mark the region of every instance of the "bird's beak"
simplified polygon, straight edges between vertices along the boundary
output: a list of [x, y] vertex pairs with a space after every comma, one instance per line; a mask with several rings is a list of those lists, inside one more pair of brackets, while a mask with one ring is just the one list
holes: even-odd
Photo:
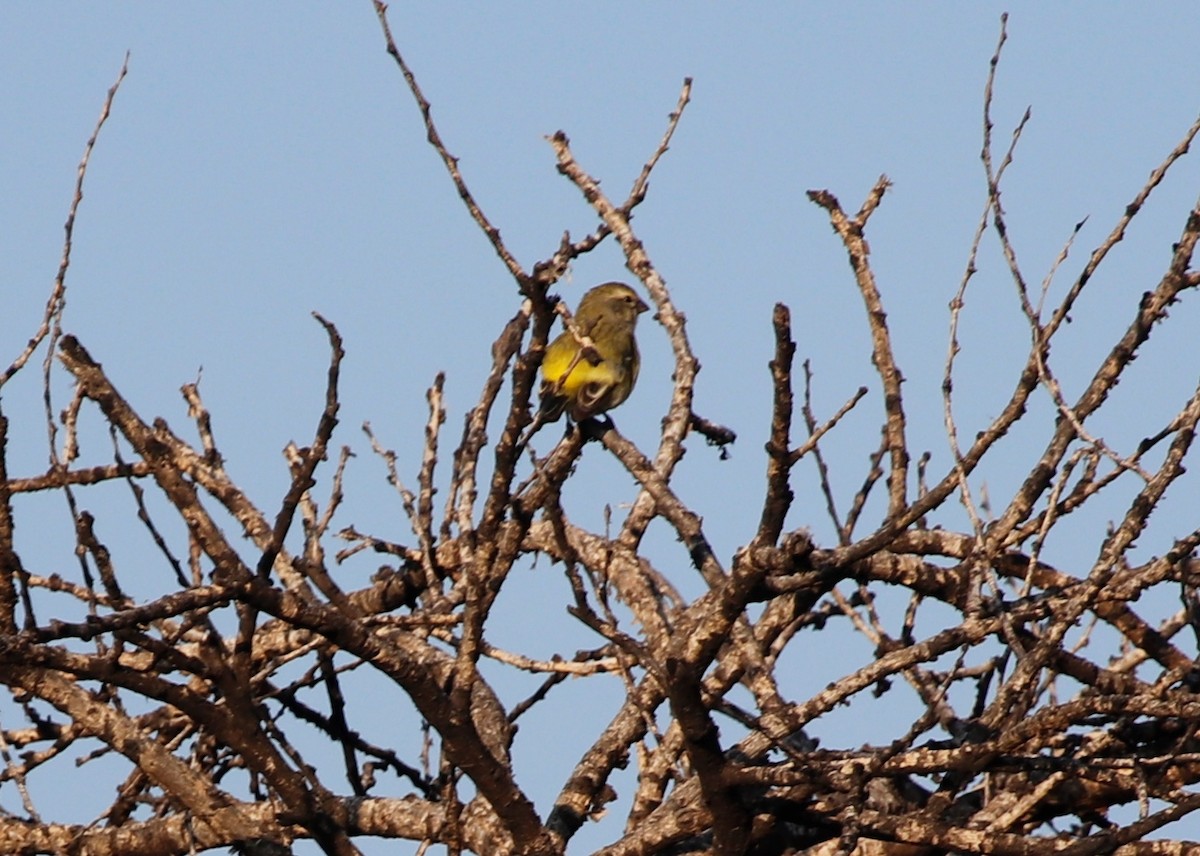
[[639, 298], [636, 305], [637, 313], [640, 314], [648, 311], [650, 307], [643, 301]]

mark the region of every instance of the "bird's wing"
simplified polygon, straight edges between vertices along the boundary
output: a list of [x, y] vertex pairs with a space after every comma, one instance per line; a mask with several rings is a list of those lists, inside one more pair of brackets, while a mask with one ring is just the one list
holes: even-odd
[[611, 371], [599, 371], [608, 364], [602, 362], [601, 366], [592, 368], [587, 381], [578, 387], [571, 408], [571, 416], [576, 422], [609, 409], [612, 393], [616, 385], [616, 380]]

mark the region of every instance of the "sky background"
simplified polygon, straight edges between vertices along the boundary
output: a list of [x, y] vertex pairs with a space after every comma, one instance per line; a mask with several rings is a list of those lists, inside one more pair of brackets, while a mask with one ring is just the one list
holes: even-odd
[[[740, 434], [731, 461], [695, 442], [675, 478], [676, 492], [705, 516], [708, 536], [725, 559], [750, 538], [759, 515], [770, 408], [771, 308], [779, 300], [791, 306], [799, 361], [812, 359], [815, 410], [825, 419], [862, 384], [875, 392], [826, 444], [843, 512], [878, 442], [880, 405], [861, 300], [825, 213], [805, 199], [806, 189], [829, 188], [853, 212], [881, 172], [895, 183], [867, 229], [874, 264], [904, 376], [912, 450], [933, 452], [935, 473], [947, 462], [940, 393], [952, 299], [986, 198], [980, 148], [983, 89], [1003, 10], [1012, 12], [992, 110], [1001, 147], [1028, 105], [1034, 111], [1004, 185], [1008, 225], [1027, 279], [1037, 287], [1079, 220], [1089, 219], [1050, 294], [1059, 295], [1200, 110], [1200, 19], [1192, 4], [974, 3], [882, 4], [392, 4], [390, 25], [477, 200], [526, 269], [553, 252], [564, 230], [579, 238], [597, 222], [575, 188], [557, 174], [546, 135], [565, 130], [580, 164], [621, 200], [660, 138], [685, 76], [695, 78], [692, 100], [633, 223], [680, 309], [701, 364], [696, 410]], [[64, 329], [77, 335], [137, 409], [192, 437], [178, 388], [198, 376], [230, 474], [272, 515], [288, 481], [282, 445], [311, 439], [323, 398], [328, 347], [313, 310], [335, 323], [345, 340], [338, 444], [355, 448], [341, 524], [402, 541], [410, 530], [359, 425], [369, 420], [411, 484], [419, 467], [427, 385], [446, 371], [446, 447], [451, 449], [490, 364], [490, 344], [520, 303], [515, 286], [456, 196], [366, 2], [319, 4], [0, 4], [0, 362], [7, 366], [37, 327], [58, 265], [77, 161], [128, 49], [130, 68], [93, 156], [75, 234]], [[1198, 161], [1180, 162], [1090, 287], [1053, 357], [1068, 393], [1079, 390], [1160, 274], [1200, 187]], [[997, 414], [1024, 360], [1028, 338], [996, 243], [985, 239], [962, 322], [956, 412], [964, 439]], [[1184, 300], [1095, 429], [1121, 450], [1162, 426], [1197, 382], [1196, 307]], [[518, 738], [516, 768], [544, 813], [579, 753], [578, 739], [606, 723], [621, 689], [597, 696], [582, 682], [563, 688], [559, 713], [533, 716]], [[542, 657], [598, 644], [564, 614], [569, 592], [557, 568], [517, 573], [501, 603], [495, 641]], [[643, 379], [616, 421], [643, 449], [652, 449], [670, 396], [670, 348], [648, 316], [642, 325]], [[43, 471], [47, 455], [36, 366], [4, 389], [13, 476]], [[598, 529], [604, 508], [634, 497], [632, 480], [596, 448], [589, 448], [566, 497], [570, 517]], [[78, 575], [68, 550], [50, 550], [70, 528], [62, 498], [22, 499], [18, 544], [28, 565]], [[131, 547], [119, 559], [132, 587], [160, 591], [164, 574], [129, 523], [126, 491], [85, 492], [84, 505], [105, 507], [102, 536]], [[1042, 447], [1042, 428], [1007, 442], [980, 481], [1001, 504]], [[794, 662], [797, 695], [859, 667], [869, 648], [803, 651]], [[1148, 554], [1195, 527], [1196, 479], [1177, 484], [1144, 543]], [[573, 305], [589, 285], [630, 276], [611, 242], [577, 263], [559, 290]], [[799, 466], [790, 526], [810, 526], [822, 545], [834, 543], [811, 467]], [[886, 719], [860, 714], [814, 728], [829, 745], [853, 746], [894, 734]], [[1075, 523], [1078, 538], [1051, 545], [1065, 569], [1087, 568], [1105, 518]], [[687, 593], [701, 588], [668, 532], [652, 530], [649, 546], [670, 578]], [[71, 820], [87, 820], [111, 798], [81, 784], [40, 792], [48, 806], [70, 792]], [[399, 698], [367, 713], [401, 746], [416, 739]], [[364, 586], [375, 567], [368, 558], [343, 568], [346, 587]], [[109, 460], [107, 438], [93, 430], [83, 464]], [[617, 834], [587, 828], [576, 843], [582, 853]], [[57, 408], [70, 398], [63, 374], [53, 382]], [[536, 684], [513, 680], [510, 703]]]

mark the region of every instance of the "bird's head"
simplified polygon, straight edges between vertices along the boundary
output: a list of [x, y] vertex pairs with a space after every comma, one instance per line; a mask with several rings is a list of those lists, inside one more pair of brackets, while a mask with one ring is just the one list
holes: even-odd
[[577, 317], [585, 318], [606, 315], [623, 320], [632, 324], [642, 312], [648, 311], [649, 307], [630, 286], [619, 282], [610, 282], [592, 288], [583, 297], [576, 313]]

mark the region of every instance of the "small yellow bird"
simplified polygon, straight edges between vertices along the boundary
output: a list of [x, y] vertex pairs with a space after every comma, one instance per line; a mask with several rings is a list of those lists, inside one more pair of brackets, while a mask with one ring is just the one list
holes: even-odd
[[543, 360], [540, 408], [531, 429], [558, 420], [564, 412], [575, 422], [603, 413], [621, 404], [628, 398], [636, 383], [640, 366], [640, 358], [634, 334], [638, 316], [649, 308], [630, 286], [618, 282], [610, 282], [592, 288], [583, 297], [573, 317], [574, 323], [580, 334], [590, 338], [595, 348], [595, 354], [582, 355], [579, 342], [570, 330], [566, 330], [547, 347]]

